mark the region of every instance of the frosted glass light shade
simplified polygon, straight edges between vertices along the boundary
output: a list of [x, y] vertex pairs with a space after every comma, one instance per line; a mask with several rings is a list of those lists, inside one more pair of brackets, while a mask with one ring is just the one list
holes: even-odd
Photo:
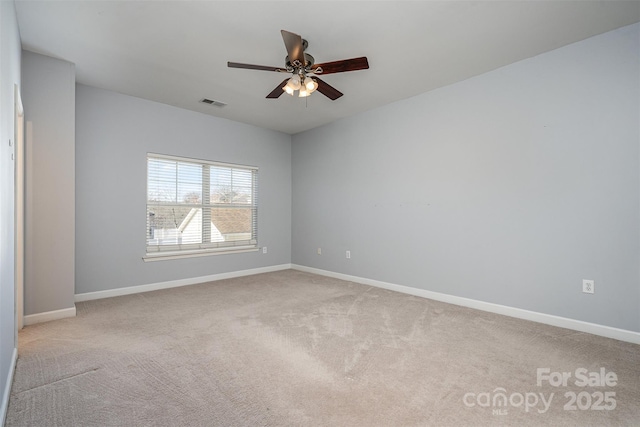
[[311, 77], [306, 77], [304, 81], [304, 84], [309, 94], [313, 93], [317, 88], [318, 86], [317, 82], [310, 78]]
[[301, 86], [300, 76], [296, 74], [294, 74], [289, 80], [287, 84], [289, 86], [294, 90], [299, 90]]

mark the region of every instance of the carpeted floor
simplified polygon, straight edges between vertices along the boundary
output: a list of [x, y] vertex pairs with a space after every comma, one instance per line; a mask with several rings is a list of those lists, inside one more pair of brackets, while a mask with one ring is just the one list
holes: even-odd
[[[19, 356], [6, 422], [8, 426], [403, 426], [520, 425], [628, 426], [640, 424], [640, 346], [460, 307], [357, 284], [290, 270], [198, 285], [80, 303], [77, 317], [26, 327], [20, 334]], [[557, 382], [564, 372], [570, 373], [565, 385]]]

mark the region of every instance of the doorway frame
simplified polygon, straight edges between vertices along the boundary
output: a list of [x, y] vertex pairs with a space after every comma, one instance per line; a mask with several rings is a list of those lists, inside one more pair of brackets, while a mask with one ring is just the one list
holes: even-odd
[[14, 273], [15, 279], [15, 322], [16, 326], [15, 337], [15, 344], [17, 349], [18, 339], [18, 331], [22, 329], [24, 325], [24, 266], [25, 250], [24, 246], [25, 242], [25, 162], [24, 131], [25, 129], [24, 112], [19, 85], [14, 84], [14, 147], [15, 151], [14, 168], [15, 173], [14, 182], [14, 206], [15, 214], [14, 218], [15, 236], [14, 240], [15, 250], [15, 269]]

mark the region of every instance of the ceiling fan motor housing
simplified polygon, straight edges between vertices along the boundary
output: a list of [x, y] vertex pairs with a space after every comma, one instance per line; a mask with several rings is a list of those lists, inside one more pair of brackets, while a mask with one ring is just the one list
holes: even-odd
[[303, 66], [297, 66], [292, 63], [289, 58], [289, 56], [286, 56], [285, 60], [286, 66], [287, 68], [291, 68], [295, 71], [299, 68], [306, 70], [308, 70], [314, 65], [315, 61], [314, 57], [308, 53], [304, 53], [305, 63]]

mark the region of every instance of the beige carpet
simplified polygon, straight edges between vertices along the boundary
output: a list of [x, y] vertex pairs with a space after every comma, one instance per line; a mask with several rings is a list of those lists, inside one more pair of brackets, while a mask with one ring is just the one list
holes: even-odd
[[[343, 281], [290, 270], [173, 289], [80, 303], [77, 317], [26, 327], [20, 335], [19, 357], [7, 417], [7, 426], [323, 426], [598, 425], [640, 425], [640, 346], [450, 305]], [[566, 386], [537, 385], [537, 368], [549, 368], [550, 378], [556, 379], [555, 372], [571, 372]], [[606, 386], [576, 386], [582, 377], [580, 367], [599, 381], [601, 367], [617, 376], [614, 386], [611, 373]]]

